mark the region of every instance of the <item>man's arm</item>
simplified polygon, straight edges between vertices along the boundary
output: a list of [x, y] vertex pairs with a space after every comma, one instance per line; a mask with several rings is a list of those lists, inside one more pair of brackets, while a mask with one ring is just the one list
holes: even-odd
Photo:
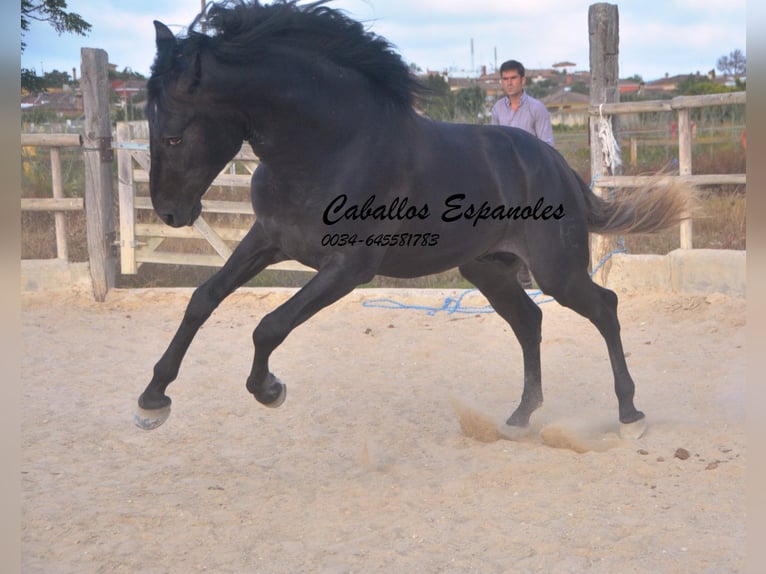
[[497, 102], [492, 106], [491, 111], [491, 124], [494, 125], [500, 125], [499, 115], [497, 110], [499, 102]]
[[545, 106], [542, 102], [538, 102], [538, 104], [535, 108], [535, 136], [553, 147], [554, 145], [554, 139], [551, 121], [550, 114]]

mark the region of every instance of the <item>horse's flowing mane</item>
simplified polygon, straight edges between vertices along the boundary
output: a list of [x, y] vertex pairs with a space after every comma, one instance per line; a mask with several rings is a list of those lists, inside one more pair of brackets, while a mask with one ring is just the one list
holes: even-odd
[[260, 52], [280, 44], [306, 52], [307, 57], [314, 58], [320, 56], [342, 67], [354, 70], [368, 79], [375, 87], [401, 105], [410, 107], [423, 88], [387, 40], [365, 29], [360, 23], [349, 18], [341, 11], [327, 7], [328, 0], [323, 0], [299, 6], [297, 0], [275, 0], [270, 4], [263, 5], [257, 0], [225, 0], [220, 3], [210, 3], [190, 26], [187, 38], [182, 39], [184, 52], [206, 49], [222, 60], [235, 63], [256, 61]]

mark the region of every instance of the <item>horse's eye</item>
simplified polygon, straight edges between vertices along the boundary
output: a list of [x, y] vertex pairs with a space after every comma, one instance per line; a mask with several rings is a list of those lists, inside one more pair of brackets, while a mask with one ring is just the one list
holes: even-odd
[[182, 137], [170, 137], [166, 139], [167, 144], [170, 146], [175, 146], [179, 145], [182, 141]]

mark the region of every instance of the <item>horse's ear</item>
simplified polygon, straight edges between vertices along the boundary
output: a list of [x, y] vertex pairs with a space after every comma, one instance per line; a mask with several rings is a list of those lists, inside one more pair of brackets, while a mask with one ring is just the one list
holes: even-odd
[[154, 25], [156, 33], [156, 45], [158, 54], [165, 54], [171, 52], [176, 43], [176, 39], [174, 35], [167, 26], [160, 22], [155, 20]]
[[201, 58], [199, 52], [193, 54], [190, 60], [188, 58], [185, 65], [175, 60], [174, 54], [176, 50], [177, 39], [167, 26], [158, 21], [154, 21], [156, 36], [157, 55], [154, 68], [157, 70], [167, 70], [176, 68], [182, 70], [181, 74], [178, 81], [178, 86], [182, 93], [193, 94], [200, 83], [201, 75]]

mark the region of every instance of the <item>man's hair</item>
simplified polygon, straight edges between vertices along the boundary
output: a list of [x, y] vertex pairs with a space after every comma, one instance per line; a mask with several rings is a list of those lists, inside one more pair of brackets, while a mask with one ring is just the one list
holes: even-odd
[[509, 60], [504, 62], [503, 62], [500, 68], [500, 73], [508, 71], [514, 71], [518, 72], [520, 77], [525, 77], [525, 69], [522, 63], [518, 61], [514, 60]]

